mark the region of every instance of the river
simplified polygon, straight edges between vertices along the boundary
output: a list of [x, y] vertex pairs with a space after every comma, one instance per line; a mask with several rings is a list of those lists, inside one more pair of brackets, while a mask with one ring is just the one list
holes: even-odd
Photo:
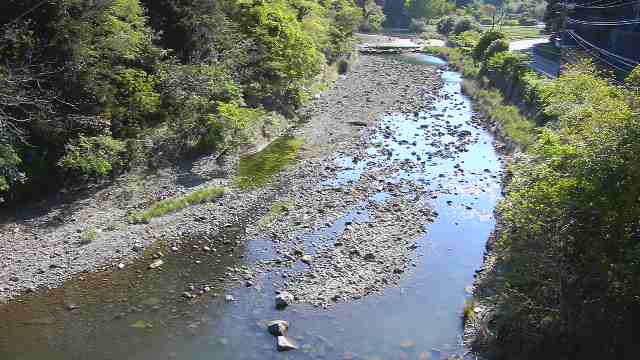
[[[273, 250], [268, 239], [253, 239], [234, 250], [244, 252], [243, 258], [225, 256], [224, 249], [194, 265], [197, 249], [177, 256], [161, 271], [149, 273], [142, 262], [120, 272], [102, 272], [87, 274], [43, 294], [32, 294], [0, 307], [0, 359], [15, 360], [205, 359], [443, 359], [468, 353], [462, 344], [462, 313], [475, 270], [481, 266], [486, 241], [494, 227], [493, 210], [500, 197], [501, 157], [494, 151], [494, 139], [474, 121], [471, 100], [461, 92], [461, 74], [443, 70], [444, 86], [430, 110], [416, 114], [392, 114], [381, 119], [365, 160], [355, 161], [347, 155], [335, 157], [336, 165], [345, 169], [334, 179], [326, 182], [326, 186], [339, 187], [348, 182], [357, 182], [362, 175], [396, 161], [409, 164], [388, 178], [388, 182], [408, 181], [431, 194], [433, 206], [438, 215], [433, 223], [425, 224], [426, 234], [419, 239], [410, 271], [403, 275], [400, 285], [387, 288], [383, 293], [350, 302], [339, 302], [328, 309], [295, 303], [282, 312], [273, 307], [274, 288], [272, 279], [280, 273], [264, 273], [247, 289], [239, 275], [238, 281], [221, 283], [210, 289], [210, 294], [188, 302], [180, 298], [185, 283], [201, 284], [234, 268], [239, 274], [253, 263], [272, 256]], [[264, 328], [265, 321], [283, 318], [291, 323], [290, 336], [301, 346], [298, 350], [282, 353], [275, 351], [275, 339]], [[316, 241], [328, 241], [352, 222], [369, 222], [366, 212], [354, 212], [332, 224]], [[423, 63], [427, 66], [441, 66], [438, 60], [421, 55], [400, 55], [406, 61]], [[231, 241], [243, 233], [243, 221], [230, 225], [223, 236]], [[372, 195], [371, 201], [384, 202], [391, 195], [382, 191]], [[443, 151], [458, 146], [458, 151]]]

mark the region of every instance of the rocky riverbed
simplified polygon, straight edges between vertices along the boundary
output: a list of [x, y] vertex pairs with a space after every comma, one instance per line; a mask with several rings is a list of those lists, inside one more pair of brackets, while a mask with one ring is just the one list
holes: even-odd
[[[81, 193], [61, 194], [37, 204], [26, 205], [12, 214], [5, 214], [0, 229], [0, 301], [6, 301], [22, 293], [60, 286], [65, 281], [84, 272], [108, 269], [121, 271], [137, 258], [166, 255], [144, 251], [159, 243], [178, 249], [188, 245], [216, 250], [218, 235], [227, 228], [242, 223], [248, 227], [248, 234], [255, 235], [262, 231], [256, 227], [261, 216], [267, 213], [276, 199], [285, 197], [295, 199], [297, 212], [310, 215], [295, 220], [298, 228], [317, 229], [343, 216], [357, 203], [370, 211], [373, 226], [351, 225], [343, 238], [394, 238], [402, 227], [430, 218], [429, 210], [410, 206], [416, 199], [400, 199], [392, 204], [366, 205], [369, 187], [384, 184], [374, 178], [351, 189], [320, 189], [316, 186], [324, 179], [330, 179], [342, 169], [328, 165], [339, 151], [344, 154], [361, 154], [372, 126], [381, 116], [390, 112], [409, 112], [421, 110], [431, 102], [442, 84], [436, 69], [373, 56], [362, 56], [347, 75], [341, 77], [332, 88], [314, 99], [301, 113], [308, 122], [291, 130], [291, 135], [304, 140], [304, 146], [298, 157], [298, 163], [278, 176], [271, 185], [253, 190], [240, 190], [235, 180], [237, 158], [230, 157], [224, 162], [205, 157], [152, 173], [134, 172], [118, 178], [113, 184]], [[407, 252], [411, 245], [411, 238], [404, 239], [393, 249], [371, 249], [379, 253], [375, 261], [365, 260], [371, 269], [363, 276], [369, 280], [355, 287], [340, 286], [350, 280], [338, 276], [334, 286], [345, 289], [341, 295], [335, 291], [321, 294], [307, 286], [292, 290], [301, 300], [320, 303], [331, 297], [358, 297], [390, 283], [403, 271], [409, 259]], [[206, 186], [219, 186], [228, 189], [219, 201], [191, 207], [180, 212], [152, 220], [149, 224], [135, 225], [128, 223], [128, 215], [131, 211], [144, 208], [155, 201], [190, 192]], [[291, 216], [286, 216], [263, 229], [278, 241], [278, 248], [284, 256], [301, 246], [290, 226]], [[310, 264], [318, 278], [300, 279], [298, 283], [310, 285], [326, 278], [329, 265], [320, 257]], [[346, 243], [345, 251], [354, 253], [343, 258], [348, 267], [340, 266], [341, 258], [336, 258], [336, 266], [346, 271], [352, 266], [361, 265], [366, 253], [361, 254], [355, 263], [357, 249]], [[406, 221], [394, 224], [389, 214], [395, 214]], [[409, 233], [416, 237], [422, 230], [414, 224]], [[272, 231], [281, 222], [283, 226], [277, 234]], [[181, 244], [195, 238], [199, 241], [194, 244]], [[381, 268], [390, 269], [390, 274], [380, 272]], [[385, 220], [394, 226], [381, 226]], [[349, 191], [349, 199], [343, 195]]]

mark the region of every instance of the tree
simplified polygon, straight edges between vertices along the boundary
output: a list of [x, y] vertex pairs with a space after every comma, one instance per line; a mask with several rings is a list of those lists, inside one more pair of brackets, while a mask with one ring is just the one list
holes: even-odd
[[455, 8], [455, 4], [451, 3], [446, 0], [406, 0], [406, 7], [409, 17], [414, 19], [423, 18], [429, 20], [437, 18], [452, 12]]
[[381, 30], [382, 25], [386, 18], [382, 8], [373, 0], [367, 0], [363, 6], [364, 14], [364, 18], [362, 26], [361, 24], [361, 29], [366, 32], [377, 31]]

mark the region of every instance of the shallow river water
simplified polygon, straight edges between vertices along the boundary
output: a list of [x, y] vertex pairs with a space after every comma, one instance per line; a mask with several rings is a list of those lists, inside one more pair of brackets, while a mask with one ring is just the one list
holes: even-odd
[[[270, 256], [272, 251], [269, 239], [252, 239], [233, 251], [245, 253], [243, 258], [231, 257], [225, 249], [218, 249], [217, 255], [202, 257], [198, 251], [175, 256], [158, 272], [148, 272], [145, 264], [132, 265], [127, 271], [88, 274], [46, 294], [31, 294], [16, 302], [0, 306], [0, 359], [19, 360], [186, 359], [442, 359], [467, 353], [461, 343], [462, 329], [461, 315], [475, 271], [481, 264], [486, 241], [494, 225], [492, 213], [500, 194], [501, 160], [494, 150], [492, 137], [472, 122], [471, 102], [461, 91], [460, 74], [445, 71], [442, 76], [445, 84], [431, 110], [418, 114], [397, 114], [384, 117], [379, 127], [394, 135], [385, 137], [381, 130], [372, 140], [368, 158], [356, 163], [350, 157], [338, 157], [335, 162], [346, 169], [325, 185], [338, 187], [347, 182], [357, 181], [361, 175], [394, 160], [421, 166], [407, 166], [386, 181], [412, 181], [431, 193], [438, 216], [419, 241], [413, 268], [406, 272], [400, 285], [354, 302], [338, 303], [328, 310], [301, 304], [290, 305], [285, 311], [274, 310], [272, 274], [255, 279], [252, 288], [245, 288], [242, 282], [222, 282], [210, 291], [220, 296], [203, 296], [191, 301], [180, 298], [186, 283], [207, 283], [223, 274], [230, 267], [242, 267]], [[264, 321], [283, 318], [291, 322], [290, 335], [300, 346], [299, 350], [283, 353], [276, 352], [273, 337], [265, 331]], [[447, 127], [466, 132], [467, 151], [439, 154], [437, 150], [456, 142], [444, 131]], [[347, 221], [368, 222], [367, 214], [355, 211], [318, 235], [317, 239], [331, 239], [331, 235], [343, 231]], [[243, 225], [234, 223], [223, 236], [231, 240], [242, 231]], [[407, 61], [425, 62], [425, 66], [434, 66], [433, 60], [412, 56]], [[372, 196], [373, 201], [384, 201], [389, 194], [379, 193]], [[434, 147], [432, 136], [439, 133], [440, 147]], [[381, 150], [392, 149], [391, 156], [380, 156]], [[234, 301], [225, 301], [225, 295], [233, 295]]]

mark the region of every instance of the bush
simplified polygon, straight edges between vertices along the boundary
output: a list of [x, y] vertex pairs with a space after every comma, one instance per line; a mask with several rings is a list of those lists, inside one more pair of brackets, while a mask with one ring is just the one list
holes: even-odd
[[475, 29], [476, 27], [473, 20], [471, 18], [467, 17], [461, 17], [459, 18], [458, 18], [452, 30], [453, 33], [457, 35], [458, 34]]
[[426, 19], [422, 18], [418, 18], [414, 19], [411, 19], [410, 22], [409, 26], [409, 30], [416, 33], [422, 33], [426, 31], [428, 27], [428, 24]]
[[374, 32], [382, 30], [382, 25], [386, 18], [382, 8], [373, 0], [366, 0], [364, 7], [364, 16], [362, 25], [360, 27], [361, 31], [368, 32]]
[[456, 35], [449, 37], [448, 44], [453, 47], [461, 48], [465, 53], [470, 55], [473, 50], [479, 41], [480, 37], [479, 33], [475, 31], [466, 31]]
[[446, 16], [439, 19], [436, 25], [437, 31], [442, 34], [446, 35], [450, 34], [453, 30], [456, 24], [456, 20], [455, 17], [451, 16]]
[[632, 72], [625, 78], [625, 83], [629, 86], [633, 88], [640, 88], [640, 66], [636, 66]]
[[473, 51], [473, 57], [476, 61], [480, 61], [485, 59], [485, 54], [489, 46], [496, 40], [503, 40], [507, 37], [503, 33], [493, 30], [489, 30], [483, 33]]
[[223, 152], [241, 145], [252, 141], [269, 113], [262, 109], [255, 109], [242, 107], [240, 102], [218, 103], [218, 116], [209, 116], [208, 131], [206, 135], [202, 140], [200, 146], [216, 151]]
[[464, 32], [476, 29], [477, 26], [473, 19], [467, 16], [446, 16], [439, 19], [437, 23], [437, 31], [442, 34], [447, 35], [452, 34], [457, 35]]
[[484, 60], [489, 60], [496, 55], [503, 52], [508, 52], [509, 48], [509, 43], [506, 41], [502, 39], [497, 39], [492, 42], [487, 48], [483, 57]]
[[[526, 55], [518, 53], [512, 53], [504, 50], [488, 58], [487, 67], [488, 69], [499, 73], [505, 77], [512, 77], [519, 80], [528, 69], [529, 58]], [[487, 53], [496, 42], [505, 42], [502, 40], [497, 40], [487, 49]], [[505, 45], [505, 44], [496, 45], [497, 48]]]
[[66, 153], [60, 161], [60, 165], [65, 169], [84, 175], [92, 177], [101, 177], [109, 174], [116, 170], [122, 170], [125, 164], [124, 157], [126, 150], [125, 144], [121, 141], [114, 139], [109, 136], [89, 137], [82, 136], [78, 139], [73, 141], [66, 146]]
[[22, 161], [13, 147], [6, 144], [0, 144], [0, 194], [9, 191], [10, 187], [17, 182], [23, 181], [24, 175], [19, 169]]

